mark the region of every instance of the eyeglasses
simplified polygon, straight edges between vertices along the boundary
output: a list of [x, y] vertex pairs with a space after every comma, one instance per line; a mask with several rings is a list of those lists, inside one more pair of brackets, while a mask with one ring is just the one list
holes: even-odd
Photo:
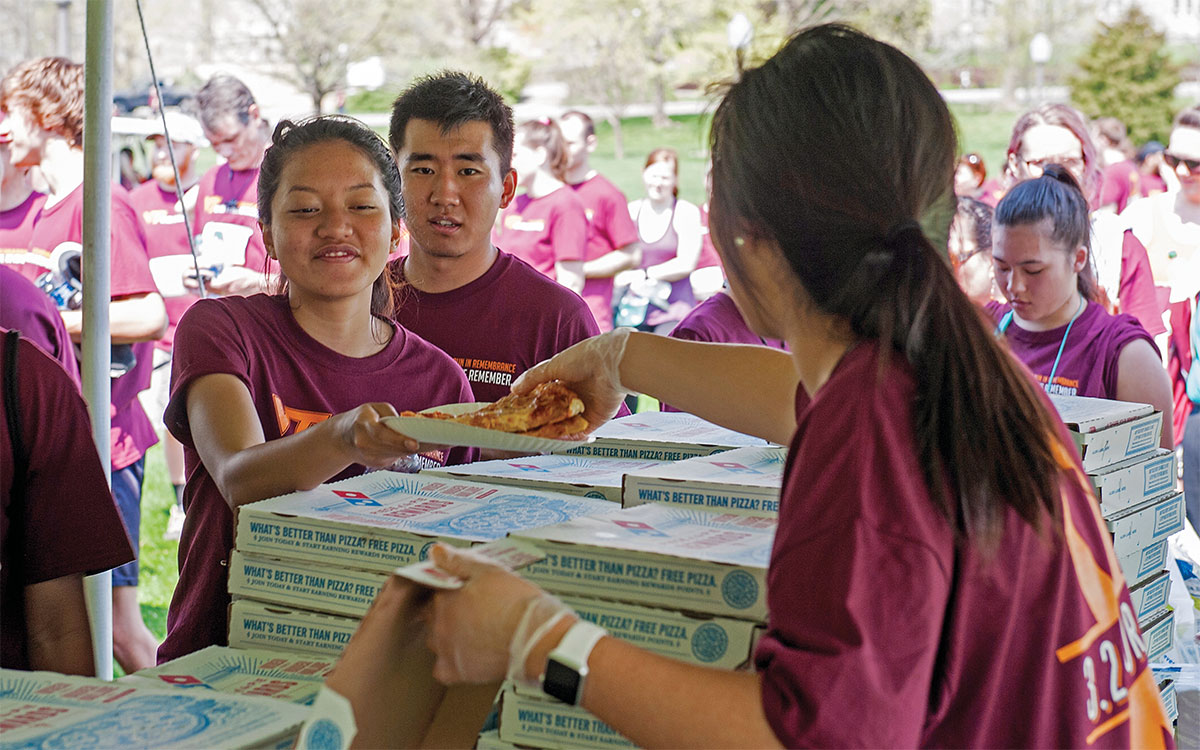
[[1045, 167], [1052, 164], [1057, 164], [1063, 167], [1068, 171], [1077, 173], [1083, 171], [1084, 167], [1084, 161], [1082, 157], [1070, 156], [1050, 156], [1037, 159], [1022, 159], [1028, 168], [1036, 168], [1040, 171], [1044, 171]]
[[1177, 169], [1181, 163], [1185, 165], [1190, 174], [1197, 174], [1200, 170], [1200, 159], [1188, 159], [1177, 156], [1164, 150], [1163, 157], [1164, 163], [1173, 170]]

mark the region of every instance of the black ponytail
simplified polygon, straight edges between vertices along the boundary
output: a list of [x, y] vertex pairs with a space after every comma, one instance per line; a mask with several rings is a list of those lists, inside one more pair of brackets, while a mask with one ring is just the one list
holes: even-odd
[[984, 547], [1000, 536], [1008, 507], [1036, 528], [1057, 516], [1061, 450], [1055, 419], [1047, 410], [1033, 382], [998, 344], [980, 313], [960, 290], [942, 251], [955, 205], [952, 188], [957, 147], [952, 118], [937, 90], [916, 64], [898, 50], [842, 25], [825, 25], [802, 31], [761, 68], [750, 69], [729, 89], [714, 116], [711, 138], [713, 161], [712, 234], [731, 275], [745, 272], [734, 235], [761, 235], [777, 245], [804, 292], [806, 302], [845, 321], [856, 338], [879, 341], [882, 357], [903, 356], [916, 379], [912, 426], [919, 459], [933, 502], [959, 537]]

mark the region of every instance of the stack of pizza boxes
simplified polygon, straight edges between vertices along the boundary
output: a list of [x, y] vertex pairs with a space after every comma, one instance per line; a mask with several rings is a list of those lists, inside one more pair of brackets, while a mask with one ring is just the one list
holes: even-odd
[[239, 648], [258, 648], [337, 656], [348, 641], [392, 570], [424, 559], [435, 542], [468, 547], [503, 538], [509, 532], [614, 510], [613, 504], [603, 500], [439, 477], [380, 471], [240, 507], [237, 511], [235, 545], [229, 565], [229, 590], [233, 598], [230, 613], [229, 645]]
[[1135, 614], [1147, 645], [1149, 660], [1154, 661], [1172, 647], [1174, 638], [1173, 613], [1167, 606], [1170, 579], [1166, 570], [1169, 537], [1184, 528], [1184, 502], [1182, 492], [1177, 490], [1177, 465], [1175, 452], [1159, 448], [1163, 414], [1149, 405], [1081, 397], [1050, 396], [1053, 403], [1070, 432], [1082, 458], [1083, 467], [1094, 490], [1104, 520], [1111, 534], [1118, 563], [1129, 586]]
[[[732, 669], [749, 667], [752, 650], [766, 620], [765, 575], [773, 539], [785, 450], [760, 440], [725, 430], [686, 414], [638, 414], [607, 424], [597, 432], [597, 441], [567, 453], [629, 461], [648, 459], [662, 462], [624, 472], [620, 512], [578, 518], [555, 525], [511, 533], [513, 539], [536, 546], [546, 557], [524, 569], [522, 575], [558, 596], [581, 617], [605, 628], [610, 634], [656, 653], [704, 665]], [[509, 685], [501, 692], [498, 728], [480, 735], [479, 747], [601, 748], [631, 746], [624, 737], [582, 708], [569, 706], [535, 691]]]
[[0, 746], [30, 748], [79, 748], [207, 747], [238, 748], [291, 747], [309, 710], [293, 701], [246, 691], [187, 690], [150, 680], [129, 678], [117, 682], [45, 672], [34, 672], [0, 669], [0, 730], [3, 734]]

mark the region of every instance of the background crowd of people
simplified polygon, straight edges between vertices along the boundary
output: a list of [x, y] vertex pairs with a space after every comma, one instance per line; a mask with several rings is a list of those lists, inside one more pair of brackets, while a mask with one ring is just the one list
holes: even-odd
[[[729, 161], [714, 164], [726, 235], [713, 246], [708, 209], [679, 198], [679, 157], [669, 148], [655, 148], [643, 162], [644, 194], [630, 200], [588, 162], [597, 144], [594, 123], [583, 111], [516, 124], [504, 99], [472, 75], [445, 73], [418, 80], [394, 102], [387, 141], [349, 117], [266, 123], [250, 90], [237, 79], [218, 75], [198, 91], [196, 118], [174, 111], [155, 135], [152, 173], [129, 192], [113, 186], [111, 338], [130, 352], [112, 378], [112, 492], [129, 542], [105, 511], [90, 532], [98, 555], [77, 555], [69, 567], [14, 564], [5, 544], [5, 666], [79, 669], [79, 662], [8, 642], [10, 617], [34, 629], [46, 620], [44, 582], [64, 578], [73, 593], [80, 574], [136, 556], [145, 451], [162, 437], [179, 504], [174, 513], [181, 573], [161, 647], [140, 620], [136, 558], [114, 573], [114, 655], [127, 672], [225, 640], [225, 574], [236, 506], [375, 468], [464, 462], [478, 457], [474, 450], [429, 451], [410, 461], [418, 445], [380, 425], [385, 416], [451, 402], [496, 400], [533, 367], [585, 341], [614, 341], [613, 325], [682, 340], [760, 345], [778, 367], [807, 335], [769, 293], [804, 288], [829, 315], [848, 318], [861, 338], [880, 339], [879, 315], [897, 315], [894, 325], [918, 325], [907, 311], [873, 311], [937, 283], [938, 274], [888, 276], [897, 257], [948, 260], [975, 311], [1046, 392], [1151, 403], [1164, 414], [1163, 448], [1183, 447], [1188, 516], [1200, 523], [1200, 366], [1193, 366], [1200, 342], [1200, 106], [1178, 115], [1168, 143], [1133, 149], [1114, 120], [1092, 122], [1065, 104], [1044, 105], [1017, 118], [1003, 168], [991, 178], [977, 153], [960, 157], [949, 189], [894, 210], [881, 226], [860, 226], [812, 192], [812, 205], [760, 232], [772, 205], [798, 195], [763, 195], [764, 205], [752, 207], [728, 185], [760, 179], [771, 156], [732, 140], [723, 156], [756, 161], [754, 175]], [[82, 67], [60, 57], [23, 62], [0, 80], [0, 327], [19, 330], [59, 364], [59, 398], [73, 435], [86, 434], [73, 347], [83, 334], [74, 285], [82, 244]], [[859, 232], [873, 268], [827, 277], [802, 263], [850, 263], [830, 257], [827, 239]], [[895, 341], [910, 357], [898, 395], [927, 387], [919, 368], [933, 364]], [[691, 391], [663, 386], [664, 406], [704, 411]], [[875, 45], [850, 33], [823, 31], [811, 44]], [[947, 309], [968, 306], [939, 287], [931, 303], [952, 328]], [[854, 353], [853, 371], [875, 372], [877, 347]], [[773, 272], [766, 249], [786, 244], [794, 257]], [[723, 136], [752, 138], [726, 109]], [[979, 352], [989, 345], [960, 331], [947, 339]], [[208, 146], [220, 161], [201, 175], [195, 157]], [[778, 637], [766, 651], [786, 661], [789, 646]], [[24, 605], [6, 606], [15, 586], [24, 579]], [[859, 388], [842, 374], [837, 382], [849, 399]], [[21, 466], [4, 475], [6, 503]], [[952, 557], [953, 533], [935, 539]], [[878, 64], [908, 69], [879, 51]], [[42, 356], [21, 345], [22, 363]], [[54, 521], [40, 518], [35, 543]], [[769, 436], [789, 442], [774, 423]], [[53, 491], [34, 482], [24, 492]], [[922, 453], [922, 464], [947, 466]]]

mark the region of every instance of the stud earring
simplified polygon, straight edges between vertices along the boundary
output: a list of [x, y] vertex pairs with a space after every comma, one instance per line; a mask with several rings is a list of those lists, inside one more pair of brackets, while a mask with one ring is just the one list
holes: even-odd
[[743, 247], [746, 241], [743, 237], [739, 236], [734, 238], [734, 244], [739, 247]]

